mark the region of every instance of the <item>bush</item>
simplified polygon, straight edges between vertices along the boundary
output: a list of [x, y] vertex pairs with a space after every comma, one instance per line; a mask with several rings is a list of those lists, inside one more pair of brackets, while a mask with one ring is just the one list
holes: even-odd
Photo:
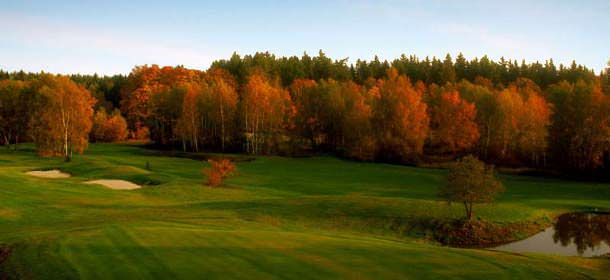
[[222, 184], [225, 178], [233, 174], [236, 168], [233, 162], [227, 159], [213, 160], [211, 159], [207, 161], [211, 164], [211, 168], [204, 168], [203, 173], [207, 178], [206, 184], [212, 187], [216, 187]]
[[110, 116], [107, 115], [103, 109], [98, 111], [95, 115], [93, 124], [92, 135], [93, 140], [99, 142], [99, 141], [108, 142], [122, 141], [126, 139], [128, 133], [126, 120], [120, 115], [120, 112], [116, 111]]
[[130, 138], [136, 140], [149, 140], [150, 138], [150, 132], [149, 128], [145, 126], [141, 126], [134, 130], [129, 132]]
[[126, 139], [128, 133], [127, 128], [127, 124], [124, 118], [120, 114], [116, 114], [111, 117], [107, 119], [103, 126], [105, 131], [104, 140], [109, 142], [122, 141]]

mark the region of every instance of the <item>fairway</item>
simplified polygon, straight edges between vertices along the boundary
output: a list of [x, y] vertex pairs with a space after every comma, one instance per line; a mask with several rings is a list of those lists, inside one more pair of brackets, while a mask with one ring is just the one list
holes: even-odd
[[[87, 279], [176, 278], [384, 278], [388, 279], [461, 277], [478, 279], [501, 278], [600, 278], [607, 273], [608, 260], [514, 254], [474, 249], [459, 249], [443, 247], [430, 239], [428, 229], [420, 227], [421, 221], [459, 218], [462, 212], [459, 206], [436, 201], [436, 189], [443, 181], [444, 171], [391, 165], [352, 162], [329, 157], [306, 158], [259, 157], [252, 161], [238, 162], [238, 174], [229, 180], [227, 187], [215, 188], [204, 187], [200, 171], [207, 163], [190, 159], [153, 156], [155, 152], [135, 146], [108, 144], [92, 144], [86, 155], [76, 157], [69, 164], [54, 158], [38, 158], [29, 146], [18, 152], [0, 149], [0, 242], [11, 250], [10, 258], [2, 264], [2, 274], [11, 278], [83, 278]], [[508, 189], [495, 205], [478, 207], [475, 216], [498, 223], [545, 220], [564, 212], [593, 209], [610, 209], [610, 188], [606, 185], [568, 182], [528, 177], [500, 176]], [[146, 186], [136, 190], [115, 190], [84, 182], [96, 179], [122, 179]], [[67, 178], [50, 179], [27, 176], [26, 171], [56, 169], [73, 175]], [[150, 162], [151, 171], [144, 169], [146, 160]]]

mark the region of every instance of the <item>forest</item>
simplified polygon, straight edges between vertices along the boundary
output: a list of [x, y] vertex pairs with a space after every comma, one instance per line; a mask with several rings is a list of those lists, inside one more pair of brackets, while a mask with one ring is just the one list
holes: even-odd
[[610, 67], [598, 73], [576, 63], [556, 66], [551, 59], [542, 63], [501, 59], [494, 61], [485, 56], [468, 60], [460, 53], [454, 60], [449, 54], [443, 59], [403, 55], [391, 61], [361, 60], [349, 65], [348, 59], [333, 60], [320, 51], [317, 56], [281, 57], [265, 52], [242, 56], [235, 53], [228, 59], [215, 61], [207, 70], [188, 69], [180, 66], [143, 65], [134, 67], [129, 75], [59, 75], [0, 71], [0, 135], [2, 144], [17, 149], [20, 142], [35, 142], [39, 155], [71, 157], [73, 152], [82, 153], [90, 142], [109, 142], [131, 140], [151, 140], [155, 146], [198, 152], [220, 152], [296, 156], [331, 154], [355, 160], [412, 164], [446, 162], [471, 153], [494, 165], [556, 171], [579, 176], [601, 177], [610, 166]]

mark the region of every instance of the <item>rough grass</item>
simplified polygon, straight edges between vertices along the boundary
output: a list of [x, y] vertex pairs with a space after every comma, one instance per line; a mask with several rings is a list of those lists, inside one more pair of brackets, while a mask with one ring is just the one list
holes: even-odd
[[[208, 163], [186, 158], [161, 157], [135, 146], [123, 145], [93, 144], [84, 156], [78, 156], [68, 163], [52, 158], [37, 158], [31, 146], [17, 152], [0, 149], [0, 243], [11, 248], [11, 256], [2, 264], [0, 272], [10, 278], [161, 278], [321, 278], [430, 279], [447, 277], [481, 279], [542, 278], [603, 278], [610, 264], [607, 259], [585, 259], [536, 255], [521, 255], [483, 250], [449, 248], [438, 246], [424, 237], [431, 234], [424, 225], [427, 221], [459, 218], [463, 213], [462, 207], [435, 200], [436, 189], [443, 181], [444, 171], [390, 165], [352, 162], [329, 157], [307, 158], [260, 157], [253, 161], [237, 162], [238, 173], [222, 188], [204, 188], [200, 170]], [[610, 185], [570, 182], [529, 177], [501, 176], [507, 190], [495, 205], [476, 207], [474, 216], [494, 223], [531, 222], [549, 220], [560, 213], [589, 209], [610, 210]], [[125, 192], [82, 183], [92, 179], [122, 179], [145, 185], [142, 189]], [[51, 180], [24, 175], [25, 170], [56, 168], [72, 174], [71, 178]], [[150, 161], [151, 171], [145, 169], [146, 161]]]

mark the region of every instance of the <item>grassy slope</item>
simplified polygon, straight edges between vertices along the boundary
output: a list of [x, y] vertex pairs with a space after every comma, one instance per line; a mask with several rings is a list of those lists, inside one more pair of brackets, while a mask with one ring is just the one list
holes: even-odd
[[[136, 147], [113, 145], [93, 145], [86, 155], [77, 157], [69, 164], [56, 159], [39, 159], [29, 150], [16, 153], [0, 150], [0, 242], [13, 245], [12, 257], [2, 266], [2, 272], [12, 276], [31, 278], [124, 278], [129, 277], [232, 278], [442, 278], [450, 276], [472, 278], [513, 278], [602, 277], [610, 265], [607, 260], [521, 255], [487, 251], [443, 248], [417, 238], [427, 233], [416, 225], [421, 221], [457, 217], [463, 213], [458, 205], [450, 206], [435, 200], [436, 187], [442, 183], [443, 171], [386, 165], [348, 162], [332, 158], [297, 159], [266, 157], [238, 165], [239, 175], [229, 180], [229, 188], [213, 189], [200, 187], [202, 162], [187, 159], [146, 156], [147, 152]], [[563, 212], [596, 208], [610, 210], [610, 186], [523, 177], [503, 176], [507, 191], [496, 205], [476, 208], [475, 215], [497, 223], [546, 219]], [[100, 186], [81, 184], [91, 178], [119, 178], [139, 182], [161, 182], [161, 185], [134, 191], [113, 191]], [[74, 175], [71, 179], [39, 179], [22, 174], [26, 170], [58, 167]], [[143, 170], [146, 160], [151, 163], [152, 171]]]

